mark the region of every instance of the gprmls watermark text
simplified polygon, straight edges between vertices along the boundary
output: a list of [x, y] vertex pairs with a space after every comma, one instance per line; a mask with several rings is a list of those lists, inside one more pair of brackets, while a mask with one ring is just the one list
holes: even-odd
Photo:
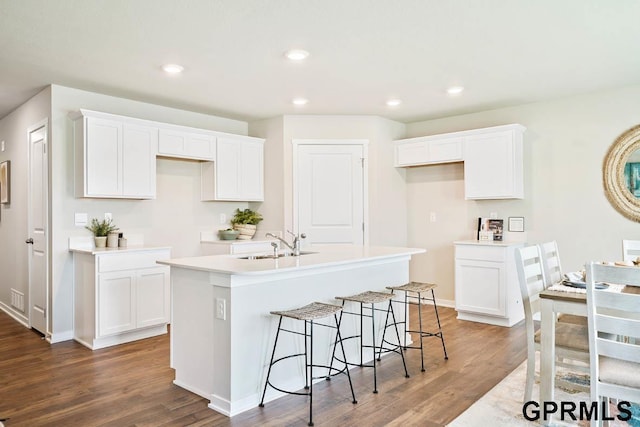
[[553, 401], [546, 401], [541, 404], [535, 401], [528, 401], [523, 405], [522, 412], [524, 418], [530, 421], [547, 420], [552, 416], [558, 416], [561, 421], [570, 420], [596, 420], [611, 421], [617, 419], [621, 421], [627, 421], [632, 418], [631, 403], [627, 401], [618, 401], [617, 405], [618, 413], [614, 416], [609, 415], [608, 404], [606, 401], [596, 402], [587, 402], [581, 401], [577, 403], [572, 401], [561, 401], [559, 404]]

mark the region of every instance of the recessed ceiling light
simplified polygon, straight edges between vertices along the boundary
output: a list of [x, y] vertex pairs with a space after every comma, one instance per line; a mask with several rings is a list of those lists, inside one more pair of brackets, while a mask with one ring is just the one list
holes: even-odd
[[181, 73], [184, 69], [184, 67], [180, 65], [176, 64], [166, 64], [162, 66], [162, 69], [166, 72], [172, 74], [176, 74]]
[[292, 100], [292, 103], [299, 106], [304, 105], [308, 103], [308, 100], [304, 98], [296, 98]]
[[403, 102], [399, 99], [390, 99], [386, 102], [387, 106], [394, 107], [398, 106]]
[[450, 95], [457, 95], [463, 92], [464, 88], [465, 87], [459, 86], [454, 86], [447, 89], [447, 93]]
[[300, 61], [305, 59], [309, 56], [309, 52], [299, 49], [293, 49], [286, 52], [285, 51], [285, 56], [289, 59], [295, 61]]

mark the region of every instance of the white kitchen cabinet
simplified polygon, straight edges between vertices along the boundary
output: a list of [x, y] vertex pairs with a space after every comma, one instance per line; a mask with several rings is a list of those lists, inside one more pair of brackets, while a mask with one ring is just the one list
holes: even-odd
[[162, 249], [90, 250], [74, 251], [74, 339], [92, 349], [96, 349], [166, 333], [167, 325], [170, 321], [170, 284], [169, 267], [157, 265], [156, 260], [170, 259], [170, 249]]
[[525, 128], [518, 124], [505, 125], [394, 141], [395, 167], [420, 166], [461, 161], [464, 162], [465, 199], [524, 199], [523, 136]]
[[213, 238], [201, 238], [201, 255], [206, 256], [210, 255], [237, 254], [273, 253], [273, 248], [271, 245], [272, 242], [276, 242], [280, 248], [280, 243], [276, 240], [217, 240]]
[[458, 162], [463, 160], [463, 139], [460, 137], [452, 137], [428, 136], [394, 141], [395, 167], [399, 167]]
[[155, 159], [157, 148], [158, 128], [127, 121], [118, 116], [82, 110], [72, 117], [74, 121], [75, 171], [76, 197], [150, 199], [155, 198], [156, 188], [156, 166]]
[[523, 247], [524, 243], [463, 241], [454, 243], [455, 249], [455, 307], [458, 312], [458, 319], [510, 327], [524, 318], [524, 313], [515, 264], [515, 248]]
[[238, 136], [218, 136], [216, 144], [216, 162], [204, 162], [201, 167], [202, 187], [202, 200], [239, 201], [264, 201], [264, 140], [258, 138]]
[[159, 129], [158, 156], [173, 157], [199, 160], [214, 161], [216, 158], [216, 138], [213, 132], [199, 131], [191, 129], [184, 129], [174, 128], [170, 129]]
[[507, 128], [468, 135], [465, 139], [465, 154], [464, 167], [465, 199], [520, 199], [524, 198], [523, 181], [523, 155], [522, 136], [524, 128], [517, 124]]

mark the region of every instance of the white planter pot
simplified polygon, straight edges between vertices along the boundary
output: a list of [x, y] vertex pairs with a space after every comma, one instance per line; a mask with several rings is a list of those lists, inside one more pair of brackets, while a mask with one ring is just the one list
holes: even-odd
[[107, 236], [95, 236], [94, 239], [96, 248], [102, 248], [106, 247]]
[[256, 225], [248, 224], [235, 224], [234, 229], [238, 230], [240, 233], [237, 239], [240, 240], [248, 240], [252, 239], [256, 232], [257, 227]]

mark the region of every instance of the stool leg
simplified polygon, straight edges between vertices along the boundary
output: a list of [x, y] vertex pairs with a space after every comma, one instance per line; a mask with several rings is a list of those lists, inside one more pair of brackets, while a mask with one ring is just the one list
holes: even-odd
[[[340, 344], [342, 348], [344, 361], [345, 361], [345, 367], [348, 371], [348, 366], [346, 363], [346, 353], [344, 352], [344, 348], [341, 336], [339, 333], [340, 323], [341, 325], [342, 316], [343, 312], [341, 310], [339, 320], [337, 315], [333, 314], [336, 319], [336, 323], [338, 332], [336, 336], [336, 340], [335, 340], [329, 367], [328, 372], [326, 379], [327, 381], [331, 381], [331, 375], [333, 363], [335, 359], [335, 355], [336, 349], [338, 343], [338, 339], [340, 339]], [[344, 308], [344, 300], [342, 305]]]
[[404, 317], [404, 336], [403, 340], [404, 344], [404, 348], [406, 351], [407, 346], [406, 342], [407, 336], [408, 324], [409, 312], [409, 308], [408, 293], [406, 290], [404, 293], [404, 302], [405, 306]]
[[308, 321], [304, 321], [304, 342], [305, 364], [305, 384], [304, 389], [309, 389], [309, 375], [308, 371], [307, 366], [309, 366], [308, 359], [307, 338], [308, 339], [307, 325]]
[[[375, 336], [375, 317], [374, 313], [375, 313], [374, 305], [372, 302], [371, 307], [371, 312], [372, 334], [372, 341], [373, 357], [372, 362], [374, 374], [374, 388], [373, 393], [376, 394], [378, 393], [377, 386], [377, 376], [376, 367], [375, 352], [376, 348], [375, 341], [376, 343]], [[362, 335], [362, 328], [361, 333]], [[382, 348], [382, 342], [381, 345]], [[362, 350], [362, 345], [361, 348]]]
[[[310, 321], [310, 356], [309, 354], [310, 361], [310, 365], [305, 366], [305, 378], [307, 374], [307, 368], [311, 369], [310, 377], [313, 377], [312, 373], [313, 365], [313, 320]], [[308, 426], [313, 426], [314, 424], [312, 420], [312, 411], [313, 381], [310, 381], [309, 387], [309, 421]], [[305, 333], [305, 344], [307, 337]], [[305, 332], [306, 330], [306, 320], [305, 322]], [[306, 353], [305, 355], [305, 363], [306, 361]]]
[[435, 298], [434, 290], [432, 288], [431, 290], [434, 306], [434, 310], [436, 315], [437, 323], [438, 323], [439, 335], [441, 339], [442, 344], [445, 358], [445, 360], [448, 360], [448, 356], [446, 350], [443, 334], [441, 326], [437, 309], [437, 306]]
[[[394, 326], [394, 330], [396, 331], [397, 341], [398, 339], [398, 345], [400, 342], [400, 338], [399, 333], [397, 328], [397, 324], [396, 320], [395, 315], [391, 301], [389, 301], [389, 309], [391, 313]], [[410, 377], [408, 373], [407, 369], [403, 352], [401, 348], [399, 346], [399, 352], [401, 356], [405, 373], [405, 378], [409, 378]], [[385, 329], [387, 325], [385, 323]]]
[[363, 364], [363, 303], [360, 303], [360, 336], [359, 334], [360, 340], [360, 365], [362, 368]]
[[425, 372], [424, 364], [423, 343], [423, 339], [424, 333], [423, 335], [422, 316], [422, 303], [421, 305], [422, 299], [421, 294], [422, 293], [418, 292], [418, 300], [419, 328], [420, 340], [421, 362], [421, 372]]
[[[351, 379], [348, 365], [346, 363], [347, 359], [346, 354], [340, 332], [340, 326], [342, 315], [341, 311], [340, 321], [335, 313], [334, 317], [336, 324], [336, 344], [334, 344], [334, 356], [335, 354], [335, 346], [339, 341], [343, 355], [343, 358], [345, 362], [345, 369], [348, 379], [352, 396], [352, 403], [355, 404], [357, 403]], [[332, 365], [333, 359], [333, 355], [331, 363]]]
[[264, 388], [261, 400], [259, 406], [260, 407], [264, 407], [264, 400], [266, 392], [267, 386], [269, 384], [269, 380], [271, 369], [273, 365], [273, 360], [275, 356], [276, 348], [279, 335], [282, 321], [282, 316], [280, 316], [273, 349], [271, 358], [266, 379]]

